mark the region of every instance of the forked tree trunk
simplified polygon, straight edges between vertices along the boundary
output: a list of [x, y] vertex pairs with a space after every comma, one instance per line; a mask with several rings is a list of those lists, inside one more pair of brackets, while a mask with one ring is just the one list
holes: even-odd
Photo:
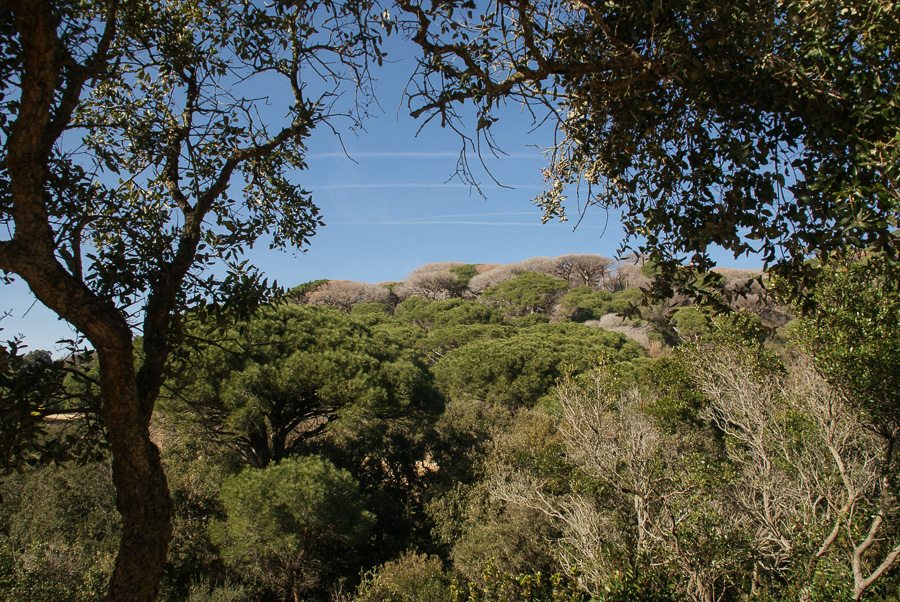
[[117, 507], [122, 519], [122, 536], [109, 591], [109, 601], [151, 601], [156, 598], [169, 544], [172, 537], [172, 504], [158, 449], [149, 436], [150, 409], [141, 410], [136, 383], [133, 356], [130, 349], [98, 350], [101, 374], [101, 387], [104, 401], [102, 413], [113, 455], [113, 480], [117, 494]]

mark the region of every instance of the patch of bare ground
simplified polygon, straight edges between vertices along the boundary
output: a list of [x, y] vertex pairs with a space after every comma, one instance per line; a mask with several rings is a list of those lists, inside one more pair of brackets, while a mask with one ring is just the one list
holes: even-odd
[[603, 316], [598, 320], [591, 320], [584, 322], [586, 326], [599, 327], [612, 332], [616, 332], [622, 334], [646, 348], [650, 348], [652, 342], [648, 335], [653, 331], [650, 325], [645, 323], [637, 326], [630, 320], [621, 317], [614, 313], [610, 313]]

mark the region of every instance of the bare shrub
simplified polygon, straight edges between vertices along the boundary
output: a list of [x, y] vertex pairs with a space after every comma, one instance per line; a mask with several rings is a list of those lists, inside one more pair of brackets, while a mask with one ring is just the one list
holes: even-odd
[[634, 256], [627, 256], [619, 260], [616, 264], [612, 277], [606, 282], [605, 287], [612, 291], [617, 291], [632, 288], [648, 287], [651, 283], [651, 279], [640, 272], [645, 262], [642, 258]]
[[482, 264], [476, 264], [476, 273], [479, 274], [493, 269], [502, 265], [503, 264], [489, 263]]
[[644, 409], [654, 401], [635, 389], [623, 389], [613, 366], [602, 366], [587, 379], [562, 378], [557, 393], [560, 410], [559, 429], [567, 459], [598, 481], [596, 490], [560, 490], [545, 477], [522, 466], [497, 465], [491, 483], [492, 496], [512, 505], [532, 509], [550, 517], [563, 533], [557, 551], [562, 566], [591, 594], [598, 595], [621, 567], [641, 558], [650, 560], [650, 566], [667, 566], [682, 593], [698, 602], [748, 596], [759, 584], [810, 583], [824, 562], [830, 575], [844, 574], [844, 585], [855, 601], [898, 564], [900, 541], [892, 440], [851, 409], [840, 391], [832, 387], [804, 360], [786, 370], [759, 347], [724, 342], [684, 353], [692, 380], [708, 400], [698, 416], [726, 438], [722, 445], [707, 437], [690, 438], [660, 427]]
[[711, 271], [718, 274], [723, 277], [723, 286], [726, 288], [734, 288], [746, 285], [752, 280], [758, 277], [762, 273], [758, 270], [752, 270], [725, 268], [715, 267]]
[[599, 255], [585, 254], [567, 254], [552, 258], [543, 256], [529, 258], [519, 262], [501, 265], [489, 264], [480, 267], [479, 272], [469, 283], [470, 290], [475, 293], [480, 293], [489, 288], [527, 272], [543, 274], [568, 281], [570, 287], [587, 285], [595, 288], [606, 285], [610, 281], [616, 264], [614, 260]]
[[460, 296], [464, 290], [459, 283], [458, 275], [448, 270], [455, 267], [466, 265], [462, 262], [448, 262], [426, 264], [410, 272], [405, 282], [395, 287], [394, 292], [400, 299], [404, 299], [417, 296], [426, 298], [432, 301], [440, 301]]
[[504, 264], [489, 270], [479, 273], [472, 278], [469, 283], [469, 289], [474, 293], [479, 294], [490, 288], [520, 275], [528, 270], [520, 263]]
[[[614, 371], [603, 367], [586, 380], [563, 378], [557, 392], [561, 412], [559, 428], [567, 458], [600, 484], [600, 494], [574, 491], [554, 494], [547, 481], [525, 470], [500, 466], [492, 480], [492, 495], [510, 504], [534, 509], [554, 519], [563, 534], [556, 552], [567, 575], [577, 579], [582, 589], [600, 598], [607, 584], [618, 579], [623, 569], [643, 557], [678, 569], [683, 576], [682, 590], [694, 600], [706, 602], [720, 598], [730, 585], [729, 572], [734, 570], [735, 546], [706, 544], [711, 536], [725, 543], [733, 532], [742, 527], [736, 513], [723, 511], [722, 502], [711, 495], [705, 497], [698, 495], [704, 488], [686, 468], [676, 440], [658, 428], [642, 408], [649, 402], [635, 389], [622, 391]], [[714, 525], [699, 519], [709, 515], [723, 517]]]
[[307, 303], [315, 305], [327, 305], [337, 307], [349, 313], [353, 306], [359, 303], [376, 303], [389, 304], [391, 300], [391, 294], [389, 290], [381, 285], [345, 280], [331, 280], [306, 295]]
[[408, 277], [414, 277], [419, 274], [424, 274], [434, 272], [443, 272], [455, 267], [466, 265], [464, 262], [450, 261], [445, 261], [441, 262], [434, 262], [423, 265], [411, 271]]
[[[826, 382], [804, 358], [784, 376], [765, 369], [743, 347], [721, 345], [693, 354], [692, 375], [711, 401], [703, 414], [738, 445], [728, 446], [730, 459], [743, 470], [742, 478], [729, 491], [756, 533], [756, 545], [774, 571], [793, 560], [808, 563], [810, 572], [826, 555], [845, 566], [855, 601], [861, 598], [867, 589], [899, 562], [900, 544], [897, 537], [898, 515], [896, 488], [891, 477], [894, 441], [868, 423], [848, 406], [841, 392]], [[796, 552], [809, 536], [816, 551], [812, 558], [796, 559]], [[798, 424], [804, 425], [802, 441], [796, 438]]]
[[606, 288], [607, 281], [612, 277], [616, 264], [615, 260], [595, 254], [567, 254], [554, 258], [553, 272], [549, 275], [567, 280], [570, 287], [587, 286], [594, 288]]
[[599, 327], [609, 331], [619, 333], [638, 343], [644, 347], [649, 348], [653, 342], [648, 336], [653, 332], [653, 328], [649, 324], [644, 324], [637, 326], [632, 322], [613, 313], [610, 313], [603, 316], [598, 320], [592, 320], [585, 322], [586, 325]]
[[[614, 260], [599, 255], [574, 253], [553, 257], [532, 257], [519, 262], [498, 266], [490, 270], [479, 270], [479, 274], [470, 284], [470, 288], [474, 286], [473, 292], [480, 292], [525, 272], [533, 272], [547, 275], [567, 281], [571, 287], [588, 285], [597, 288], [608, 281], [611, 277], [616, 264]], [[483, 276], [477, 280], [478, 276]]]
[[523, 271], [527, 271], [550, 275], [554, 275], [557, 265], [556, 259], [544, 256], [539, 256], [526, 259], [514, 264], [520, 267]]

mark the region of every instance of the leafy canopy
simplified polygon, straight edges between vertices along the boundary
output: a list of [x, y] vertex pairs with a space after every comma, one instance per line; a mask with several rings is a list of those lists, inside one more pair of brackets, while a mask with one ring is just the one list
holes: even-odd
[[548, 275], [531, 272], [527, 272], [489, 288], [482, 294], [482, 298], [497, 305], [509, 315], [516, 316], [538, 313], [547, 313], [559, 296], [568, 289], [568, 282]]
[[625, 362], [643, 357], [644, 353], [640, 345], [627, 339], [623, 335], [574, 323], [557, 323], [522, 327], [507, 333], [507, 337], [499, 338], [493, 333], [466, 342], [457, 348], [447, 351], [432, 369], [439, 389], [450, 399], [476, 399], [513, 408], [551, 403], [556, 380], [568, 372], [586, 371], [599, 356], [608, 356], [611, 360]]
[[413, 114], [457, 128], [463, 103], [476, 108], [478, 136], [490, 142], [490, 127], [499, 119], [497, 109], [506, 102], [524, 103], [540, 122], [546, 115], [559, 133], [545, 172], [549, 187], [537, 199], [548, 219], [566, 216], [566, 195], [575, 187], [586, 192], [586, 205], [622, 213], [628, 245], [660, 263], [664, 284], [677, 280], [679, 266], [689, 262], [703, 273], [713, 266], [709, 252], [719, 245], [738, 256], [758, 251], [769, 271], [781, 272], [799, 287], [815, 278], [816, 269], [804, 260], [852, 248], [873, 247], [896, 259], [894, 236], [900, 211], [898, 145], [900, 63], [894, 50], [900, 27], [900, 6], [885, 0], [701, 0], [596, 2], [543, 0], [495, 0], [481, 5], [465, 0], [435, 3], [401, 0], [406, 31], [424, 52], [409, 102]]
[[[389, 328], [376, 332], [335, 308], [281, 304], [261, 308], [253, 318], [224, 332], [222, 339], [184, 358], [179, 377], [169, 381], [173, 396], [161, 400], [165, 414], [193, 426], [199, 426], [207, 435], [236, 449], [250, 465], [262, 467], [302, 451], [311, 438], [321, 433], [336, 418], [352, 431], [375, 429], [381, 419], [412, 419], [419, 413], [430, 410], [436, 401], [424, 363], [414, 351], [403, 348], [403, 341], [393, 339]], [[204, 338], [211, 338], [200, 324], [192, 334]]]
[[896, 436], [900, 430], [900, 350], [900, 287], [896, 276], [880, 258], [864, 258], [859, 261], [847, 261], [827, 269], [813, 296], [818, 303], [818, 310], [814, 315], [798, 320], [793, 335], [800, 348], [810, 354], [817, 369], [845, 393], [851, 405], [864, 411], [879, 431]]
[[[113, 476], [123, 521], [122, 542], [110, 588], [110, 599], [149, 600], [156, 597], [172, 531], [172, 506], [157, 448], [149, 438], [149, 425], [171, 351], [182, 345], [180, 322], [187, 308], [228, 307], [239, 312], [258, 303], [271, 289], [241, 255], [261, 239], [275, 248], [304, 246], [321, 221], [310, 196], [296, 181], [295, 172], [304, 168], [305, 141], [314, 127], [346, 114], [355, 123], [369, 99], [369, 64], [381, 62], [380, 29], [371, 29], [370, 3], [333, 0], [287, 3], [138, 0], [12, 0], [0, 4], [0, 264], [4, 278], [21, 277], [37, 299], [83, 334], [98, 355], [102, 421], [112, 453]], [[131, 344], [137, 330], [143, 336], [143, 359], [138, 367]], [[340, 101], [344, 86], [355, 91]]]
[[296, 599], [316, 588], [322, 580], [340, 570], [352, 556], [354, 549], [364, 543], [374, 525], [374, 516], [365, 509], [366, 499], [359, 491], [358, 485], [348, 471], [338, 469], [326, 460], [310, 456], [288, 460], [262, 469], [249, 468], [225, 482], [221, 495], [228, 518], [211, 526], [212, 539], [222, 548], [223, 559], [234, 568], [248, 572], [269, 586]]

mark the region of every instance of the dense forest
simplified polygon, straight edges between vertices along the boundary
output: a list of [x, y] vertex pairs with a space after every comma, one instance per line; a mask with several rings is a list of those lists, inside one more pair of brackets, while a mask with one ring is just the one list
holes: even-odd
[[[175, 528], [159, 599], [202, 601], [275, 600], [391, 601], [498, 600], [891, 600], [898, 596], [896, 462], [887, 436], [897, 414], [900, 299], [876, 273], [878, 263], [862, 259], [831, 268], [815, 296], [823, 309], [815, 318], [794, 319], [795, 310], [762, 293], [767, 274], [723, 269], [696, 276], [719, 307], [701, 306], [683, 296], [647, 302], [642, 292], [658, 269], [651, 263], [575, 254], [502, 265], [447, 262], [419, 267], [403, 283], [373, 284], [336, 280], [306, 283], [244, 318], [221, 323], [197, 313], [184, 326], [192, 344], [170, 369], [152, 425], [175, 503]], [[94, 424], [96, 362], [92, 355], [55, 360], [44, 352], [16, 356], [2, 379], [6, 401], [26, 390], [46, 421], [28, 442], [3, 431], [6, 466], [19, 466], [0, 484], [0, 598], [7, 600], [94, 600], [104, 598], [121, 529], [105, 441]], [[860, 329], [879, 328], [879, 341], [858, 341]]]
[[[36, 300], [77, 332], [70, 355], [55, 359], [15, 338], [0, 345], [0, 448], [4, 466], [0, 510], [0, 594], [12, 600], [167, 600], [878, 600], [898, 599], [900, 390], [900, 60], [900, 4], [891, 0], [309, 0], [0, 0], [0, 283], [21, 280]], [[375, 81], [383, 65], [399, 54], [411, 60], [402, 98], [411, 117], [458, 134], [461, 150], [454, 175], [480, 191], [479, 159], [501, 152], [494, 136], [513, 109], [553, 133], [535, 202], [547, 222], [603, 211], [622, 224], [621, 261], [574, 255], [505, 265], [425, 265], [396, 285], [316, 281], [284, 293], [250, 263], [250, 249], [303, 250], [324, 220], [302, 177], [314, 131], [357, 132], [378, 109]], [[761, 261], [758, 275], [717, 270], [712, 257], [720, 252]]]

